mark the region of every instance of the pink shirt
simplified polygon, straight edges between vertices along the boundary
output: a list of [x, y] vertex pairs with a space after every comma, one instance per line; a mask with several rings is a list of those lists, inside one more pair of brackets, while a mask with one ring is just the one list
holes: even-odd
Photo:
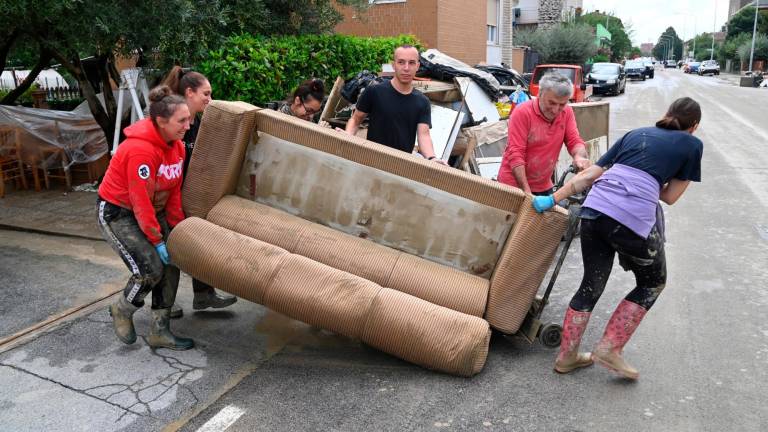
[[573, 110], [570, 106], [566, 106], [562, 112], [550, 123], [542, 114], [537, 99], [533, 99], [516, 107], [509, 118], [508, 131], [508, 143], [502, 161], [498, 176], [498, 181], [512, 186], [519, 187], [512, 172], [513, 168], [521, 165], [525, 166], [527, 180], [532, 192], [541, 192], [554, 187], [551, 178], [558, 159], [563, 141], [572, 156], [579, 147], [586, 147], [580, 136], [577, 127]]

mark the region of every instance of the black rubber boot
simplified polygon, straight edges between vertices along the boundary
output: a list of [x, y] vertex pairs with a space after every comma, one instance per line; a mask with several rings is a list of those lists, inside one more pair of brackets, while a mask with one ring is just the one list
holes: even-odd
[[232, 305], [237, 301], [237, 297], [219, 294], [212, 288], [203, 292], [196, 291], [194, 292], [193, 307], [194, 310], [200, 310], [210, 308], [223, 308]]
[[119, 301], [109, 306], [109, 313], [113, 320], [113, 324], [115, 333], [119, 340], [126, 344], [133, 344], [137, 338], [133, 322], [132, 317], [138, 307], [128, 302], [124, 296], [120, 295]]
[[170, 318], [173, 319], [177, 319], [182, 317], [183, 315], [183, 309], [179, 306], [175, 304], [171, 307]]
[[194, 347], [194, 341], [189, 338], [178, 337], [172, 334], [169, 327], [170, 323], [170, 315], [171, 308], [164, 309], [152, 309], [152, 321], [148, 338], [147, 340], [149, 345], [154, 348], [166, 348], [176, 350], [187, 350]]

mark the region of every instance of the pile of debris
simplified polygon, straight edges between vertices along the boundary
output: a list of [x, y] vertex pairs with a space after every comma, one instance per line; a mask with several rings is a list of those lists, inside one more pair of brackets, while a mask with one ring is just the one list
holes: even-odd
[[[471, 67], [434, 49], [430, 49], [421, 54], [421, 66], [413, 85], [430, 99], [432, 120], [431, 137], [436, 155], [454, 167], [491, 179], [496, 178], [507, 139], [507, 119], [515, 104], [530, 99], [523, 80], [517, 86], [501, 86], [492, 72]], [[336, 80], [324, 108], [320, 119], [334, 127], [344, 127], [350, 117], [359, 96], [368, 86], [391, 79], [392, 72], [385, 64], [381, 74], [363, 71], [345, 82], [341, 77]], [[365, 122], [357, 134], [365, 138], [367, 131]]]

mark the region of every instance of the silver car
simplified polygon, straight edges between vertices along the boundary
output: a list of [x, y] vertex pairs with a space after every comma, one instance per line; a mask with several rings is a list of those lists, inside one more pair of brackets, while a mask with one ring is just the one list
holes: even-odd
[[719, 75], [720, 71], [720, 67], [718, 62], [714, 60], [706, 60], [700, 64], [697, 72], [701, 77], [701, 75], [710, 74]]

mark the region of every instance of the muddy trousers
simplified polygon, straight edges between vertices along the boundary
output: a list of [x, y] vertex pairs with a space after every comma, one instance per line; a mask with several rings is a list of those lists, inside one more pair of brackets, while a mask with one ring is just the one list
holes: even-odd
[[614, 258], [618, 253], [621, 266], [626, 270], [634, 273], [637, 285], [624, 299], [639, 305], [646, 310], [650, 309], [664, 288], [666, 281], [666, 264], [663, 239], [655, 226], [648, 238], [644, 239], [617, 221], [607, 216], [603, 215], [595, 219], [581, 219], [581, 245], [584, 271], [584, 275], [579, 289], [570, 302], [570, 307], [577, 311], [588, 312], [592, 311], [603, 292], [613, 267]]
[[[99, 199], [97, 202], [98, 224], [105, 239], [117, 253], [129, 269], [131, 275], [123, 291], [125, 298], [132, 304], [138, 307], [142, 307], [144, 303], [144, 298], [151, 290], [152, 294], [152, 309], [161, 309], [170, 308], [174, 303], [179, 282], [179, 269], [172, 265], [164, 265], [154, 247], [142, 232], [132, 211]], [[157, 218], [163, 232], [163, 237], [167, 238], [169, 231], [164, 212], [157, 213]]]

